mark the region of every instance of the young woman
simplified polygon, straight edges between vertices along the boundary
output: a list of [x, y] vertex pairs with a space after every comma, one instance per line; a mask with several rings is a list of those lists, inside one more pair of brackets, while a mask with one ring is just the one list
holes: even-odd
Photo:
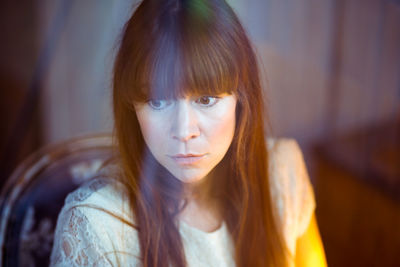
[[237, 17], [224, 0], [143, 0], [126, 25], [114, 68], [113, 99], [116, 137], [119, 157], [99, 176], [68, 196], [58, 221], [51, 261], [56, 266], [115, 266], [294, 266], [325, 266], [323, 250], [314, 216], [314, 198], [300, 149], [294, 140], [265, 138], [264, 125], [263, 99], [255, 56], [248, 39]]

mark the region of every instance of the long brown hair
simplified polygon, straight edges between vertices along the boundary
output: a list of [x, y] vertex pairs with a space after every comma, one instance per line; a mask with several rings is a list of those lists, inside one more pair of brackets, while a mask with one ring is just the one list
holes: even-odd
[[222, 217], [225, 221], [234, 243], [234, 258], [237, 266], [285, 266], [287, 257], [281, 230], [277, 225], [271, 198], [268, 173], [268, 155], [266, 149], [263, 119], [263, 99], [256, 58], [246, 34], [234, 12], [224, 0], [144, 0], [138, 7], [126, 25], [114, 66], [113, 97], [115, 128], [123, 171], [122, 182], [127, 186], [138, 232], [143, 266], [186, 266], [186, 261], [182, 243], [176, 222], [183, 184], [165, 170], [152, 156], [145, 144], [133, 106], [133, 102], [146, 101], [154, 97], [177, 97], [189, 94], [206, 95], [215, 95], [221, 93], [231, 93], [237, 95], [236, 124], [233, 142], [223, 160], [216, 167], [226, 169], [225, 175], [220, 179], [210, 182], [212, 187], [220, 189], [219, 203]]

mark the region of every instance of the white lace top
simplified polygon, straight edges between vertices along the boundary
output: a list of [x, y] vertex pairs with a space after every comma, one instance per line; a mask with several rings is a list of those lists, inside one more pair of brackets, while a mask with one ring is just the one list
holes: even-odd
[[[140, 257], [137, 231], [133, 228], [106, 212], [109, 211], [133, 223], [133, 217], [122, 185], [111, 183], [105, 178], [98, 178], [85, 184], [68, 196], [58, 219], [51, 258], [51, 266], [140, 266], [139, 255]], [[315, 207], [313, 191], [308, 176], [301, 151], [296, 141], [292, 139], [268, 139], [269, 165], [271, 184], [271, 194], [278, 211], [280, 224], [283, 228], [285, 241], [291, 253], [295, 252], [296, 239], [306, 230]], [[178, 226], [182, 238], [186, 258], [189, 266], [234, 266], [232, 242], [225, 224], [213, 232], [207, 233], [190, 226], [181, 221]]]

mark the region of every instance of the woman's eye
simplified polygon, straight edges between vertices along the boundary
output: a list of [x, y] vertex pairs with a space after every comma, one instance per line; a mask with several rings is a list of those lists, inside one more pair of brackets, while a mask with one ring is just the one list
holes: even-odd
[[206, 107], [210, 107], [214, 105], [218, 100], [219, 98], [215, 96], [202, 96], [195, 100], [196, 103]]
[[156, 110], [160, 110], [165, 108], [169, 106], [169, 105], [173, 102], [169, 100], [165, 100], [151, 99], [153, 100], [149, 100], [148, 103], [150, 107]]

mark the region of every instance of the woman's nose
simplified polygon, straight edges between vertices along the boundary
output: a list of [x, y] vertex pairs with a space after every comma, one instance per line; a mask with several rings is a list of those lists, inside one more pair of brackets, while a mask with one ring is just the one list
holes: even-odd
[[190, 101], [185, 99], [177, 100], [177, 104], [175, 106], [174, 115], [172, 126], [172, 138], [185, 142], [191, 139], [195, 138], [200, 135], [200, 129], [199, 131], [197, 116], [195, 111], [191, 105]]

